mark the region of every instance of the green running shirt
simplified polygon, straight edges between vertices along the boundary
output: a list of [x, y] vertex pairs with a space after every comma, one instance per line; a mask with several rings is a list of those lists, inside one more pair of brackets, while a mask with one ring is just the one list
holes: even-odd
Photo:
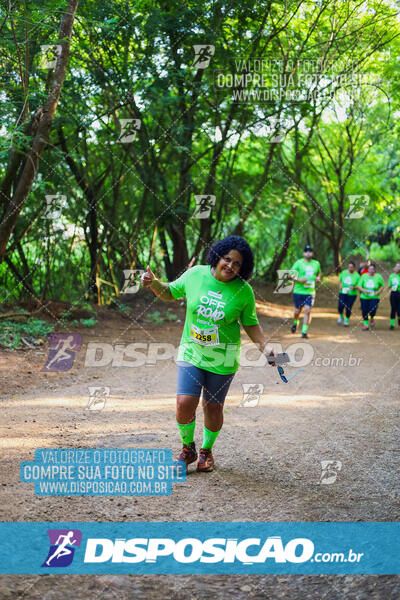
[[342, 284], [341, 293], [351, 295], [357, 296], [359, 290], [355, 289], [351, 289], [350, 286], [357, 286], [359, 282], [360, 276], [357, 272], [351, 273], [346, 269], [341, 272], [339, 276], [339, 280]]
[[316, 276], [321, 272], [320, 262], [314, 259], [307, 261], [303, 258], [295, 262], [291, 269], [297, 271], [297, 277], [301, 279], [306, 277], [307, 279], [306, 283], [295, 282], [293, 290], [293, 294], [300, 294], [315, 295]]
[[384, 286], [384, 281], [382, 276], [378, 273], [372, 276], [365, 273], [360, 278], [358, 285], [363, 288], [368, 290], [368, 294], [361, 292], [360, 297], [362, 299], [379, 299], [380, 297], [375, 292], [382, 286]]
[[237, 277], [229, 282], [220, 282], [211, 274], [211, 265], [198, 265], [187, 270], [176, 280], [169, 284], [169, 288], [175, 299], [186, 297], [187, 301], [186, 317], [178, 354], [178, 361], [186, 361], [200, 368], [219, 374], [230, 374], [236, 372], [239, 366], [241, 340], [239, 320], [245, 326], [257, 325], [258, 321], [253, 290], [247, 282]]
[[398, 273], [391, 273], [389, 277], [388, 284], [390, 288], [391, 286], [391, 291], [400, 291], [400, 274]]

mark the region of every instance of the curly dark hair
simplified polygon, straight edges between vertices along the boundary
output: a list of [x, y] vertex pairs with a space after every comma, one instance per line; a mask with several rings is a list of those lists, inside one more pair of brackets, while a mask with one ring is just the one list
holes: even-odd
[[242, 280], [248, 280], [252, 273], [254, 266], [254, 255], [248, 243], [241, 236], [232, 235], [214, 243], [211, 247], [207, 256], [207, 263], [215, 268], [220, 259], [232, 250], [237, 250], [243, 256], [243, 262], [238, 275]]

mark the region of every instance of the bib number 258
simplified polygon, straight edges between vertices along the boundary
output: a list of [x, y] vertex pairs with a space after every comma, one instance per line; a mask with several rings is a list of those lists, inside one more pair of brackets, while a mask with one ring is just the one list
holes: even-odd
[[190, 332], [190, 335], [193, 341], [201, 345], [211, 346], [219, 344], [218, 328], [216, 327], [208, 329], [201, 329], [192, 324]]

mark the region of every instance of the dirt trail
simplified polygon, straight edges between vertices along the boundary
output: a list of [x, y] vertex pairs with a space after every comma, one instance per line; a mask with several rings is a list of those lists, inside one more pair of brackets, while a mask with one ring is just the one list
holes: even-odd
[[[145, 326], [139, 321], [103, 319], [94, 331], [87, 332], [73, 369], [69, 373], [40, 374], [46, 357], [43, 350], [28, 350], [20, 353], [1, 351], [0, 359], [9, 381], [2, 400], [1, 521], [330, 521], [398, 521], [400, 517], [399, 494], [399, 430], [400, 330], [388, 331], [388, 301], [384, 300], [373, 332], [361, 332], [358, 305], [349, 329], [337, 326], [334, 304], [329, 291], [321, 295], [314, 310], [309, 342], [314, 353], [312, 362], [287, 385], [282, 383], [275, 368], [241, 366], [233, 382], [225, 407], [225, 425], [215, 445], [216, 470], [208, 475], [191, 472], [185, 484], [174, 484], [173, 497], [91, 498], [35, 497], [32, 485], [19, 482], [19, 461], [33, 459], [34, 448], [81, 447], [146, 448], [179, 448], [174, 416], [176, 368], [172, 360], [138, 368], [111, 367], [83, 367], [87, 341], [109, 342], [156, 341], [178, 344], [182, 323]], [[400, 577], [385, 576], [71, 576], [54, 575], [43, 577], [0, 576], [0, 597], [62, 599], [73, 590], [73, 598], [103, 598], [160, 597], [160, 584], [164, 587], [163, 597], [184, 598], [207, 598], [218, 588], [218, 597], [251, 598], [400, 598]], [[290, 298], [283, 299], [287, 307], [277, 304], [276, 297], [265, 291], [258, 306], [261, 323], [269, 338], [280, 341], [284, 348], [300, 340], [299, 335], [291, 335], [285, 318], [291, 315]], [[89, 385], [110, 387], [110, 395], [102, 411], [87, 411]], [[320, 485], [321, 459], [341, 461], [342, 467], [333, 485]], [[263, 384], [264, 390], [256, 407], [242, 407], [243, 384]], [[195, 440], [201, 443], [202, 413], [198, 412]], [[182, 320], [185, 307], [177, 307], [178, 314]], [[289, 377], [296, 369], [286, 368]]]

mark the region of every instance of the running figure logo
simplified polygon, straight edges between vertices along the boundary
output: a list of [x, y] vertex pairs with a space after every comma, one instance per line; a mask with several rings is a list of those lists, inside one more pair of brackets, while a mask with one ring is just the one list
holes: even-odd
[[128, 269], [124, 269], [123, 272], [125, 280], [123, 287], [120, 293], [122, 294], [135, 293], [139, 290], [140, 284], [140, 279], [142, 275], [145, 271], [142, 269], [134, 269], [136, 270]]
[[215, 52], [215, 46], [211, 45], [192, 45], [195, 52], [195, 57], [192, 65], [198, 69], [205, 69], [209, 65], [211, 58]]
[[110, 387], [106, 386], [88, 386], [89, 394], [89, 400], [86, 409], [91, 410], [102, 410], [105, 406], [107, 397], [109, 397], [110, 393]]
[[44, 562], [41, 566], [44, 567], [67, 567], [72, 563], [74, 555], [75, 548], [80, 546], [82, 538], [82, 533], [80, 530], [70, 529], [51, 529], [46, 531], [49, 537], [50, 545], [48, 554]]
[[55, 333], [48, 336], [50, 345], [48, 359], [41, 371], [67, 371], [71, 369], [73, 365], [75, 357], [75, 352], [79, 351], [82, 343], [82, 339], [80, 334], [70, 334], [66, 333], [60, 334]]
[[213, 206], [215, 205], [216, 199], [215, 195], [195, 195], [196, 203], [196, 207], [194, 212], [191, 218], [205, 219], [209, 217]]
[[260, 400], [260, 396], [264, 390], [264, 384], [256, 384], [250, 383], [252, 384], [242, 384], [243, 392], [243, 397], [239, 406], [242, 407], [254, 407], [258, 405]]
[[120, 121], [121, 131], [117, 141], [117, 143], [129, 143], [133, 142], [136, 138], [137, 134], [141, 127], [141, 119], [135, 119], [129, 118], [131, 119], [121, 119]]
[[275, 118], [269, 118], [268, 121], [268, 127], [267, 125], [268, 136], [267, 143], [279, 143], [283, 141], [285, 137], [286, 133], [283, 128], [279, 120]]
[[277, 285], [273, 293], [288, 293], [292, 292], [294, 286], [294, 282], [291, 276], [294, 275], [297, 277], [297, 271], [293, 270], [277, 270], [277, 274], [278, 278]]
[[56, 220], [60, 218], [62, 213], [62, 209], [66, 206], [67, 196], [65, 195], [56, 194], [56, 195], [45, 195], [46, 201], [46, 205], [47, 203], [45, 214], [44, 212], [43, 218], [51, 219], [52, 220]]
[[362, 218], [369, 203], [369, 195], [349, 195], [349, 207], [348, 211], [345, 215], [345, 218], [354, 219]]
[[41, 53], [39, 65], [41, 69], [54, 69], [56, 65], [58, 57], [60, 57], [62, 50], [62, 46], [58, 44], [58, 45], [52, 44], [54, 45], [41, 45]]
[[342, 467], [342, 462], [338, 460], [321, 460], [321, 475], [318, 484], [332, 484], [336, 481], [338, 474]]

